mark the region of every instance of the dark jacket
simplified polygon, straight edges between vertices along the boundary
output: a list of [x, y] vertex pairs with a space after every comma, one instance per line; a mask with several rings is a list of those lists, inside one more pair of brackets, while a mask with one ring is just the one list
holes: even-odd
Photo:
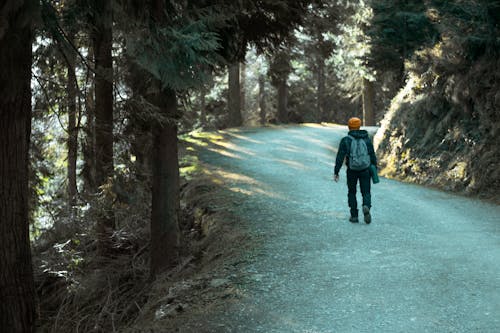
[[[344, 159], [346, 159], [346, 164], [349, 169], [349, 156], [351, 144], [351, 139], [348, 135], [341, 140], [337, 154], [334, 172], [335, 175], [338, 175], [343, 163]], [[370, 156], [371, 164], [377, 166], [377, 159], [375, 154], [373, 145], [370, 139], [366, 130], [352, 130], [347, 134], [356, 138], [361, 138], [365, 140], [368, 150]]]

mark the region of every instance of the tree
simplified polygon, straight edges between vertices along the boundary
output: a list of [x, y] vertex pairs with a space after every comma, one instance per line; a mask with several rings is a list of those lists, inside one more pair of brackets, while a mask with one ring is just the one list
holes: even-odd
[[247, 68], [246, 63], [246, 59], [240, 63], [240, 107], [242, 115], [243, 118], [245, 118], [243, 115], [245, 115], [246, 109], [246, 92], [247, 86], [246, 88], [247, 82], [247, 72], [246, 74]]
[[326, 61], [333, 52], [334, 42], [330, 39], [325, 37], [327, 33], [336, 33], [340, 14], [343, 8], [336, 2], [327, 2], [323, 3], [314, 3], [309, 7], [303, 23], [302, 27], [296, 35], [305, 56], [304, 60], [310, 69], [314, 74], [314, 79], [316, 87], [316, 110], [312, 112], [312, 119], [317, 121], [324, 120], [327, 115], [325, 109], [327, 68]]
[[374, 103], [374, 91], [373, 82], [366, 78], [363, 78], [363, 91], [362, 95], [363, 117], [363, 126], [375, 126]]
[[240, 74], [240, 66], [238, 61], [234, 63], [229, 65], [228, 68], [228, 107], [229, 111], [228, 124], [229, 127], [236, 127], [241, 126], [243, 121], [241, 111], [241, 97]]
[[371, 42], [372, 50], [370, 60], [371, 67], [381, 70], [398, 70], [400, 76], [401, 84], [403, 84], [405, 75], [404, 62], [412, 55], [414, 51], [426, 45], [432, 45], [439, 37], [438, 31], [429, 18], [427, 14], [427, 4], [425, 0], [413, 1], [404, 0], [390, 1], [385, 0], [381, 1], [370, 1], [373, 12], [373, 18], [370, 26], [366, 26], [366, 32], [371, 38]]
[[280, 123], [288, 123], [288, 82], [287, 84], [288, 77], [292, 70], [291, 64], [290, 53], [285, 50], [279, 50], [273, 54], [271, 59], [268, 73], [271, 78], [271, 82], [277, 91], [277, 121]]
[[369, 37], [365, 32], [373, 15], [372, 10], [365, 1], [361, 0], [353, 5], [348, 5], [342, 13], [339, 19], [338, 32], [333, 38], [336, 46], [332, 60], [335, 67], [335, 71], [341, 82], [340, 86], [343, 91], [347, 92], [348, 96], [353, 100], [357, 100], [362, 99], [363, 124], [368, 126], [375, 125], [374, 104], [374, 83], [376, 79], [374, 67], [370, 67], [369, 58], [372, 51]]
[[[96, 75], [95, 76], [95, 143], [96, 165], [95, 173], [97, 186], [101, 186], [107, 183], [113, 176], [113, 94], [112, 35], [112, 0], [95, 0], [93, 10], [94, 18], [92, 35]], [[98, 219], [96, 228], [98, 236], [98, 246], [101, 254], [105, 254], [109, 247], [109, 239], [112, 231], [115, 227], [114, 214], [111, 210], [106, 210], [101, 213]]]
[[4, 2], [1, 9], [0, 32], [0, 90], [2, 94], [0, 101], [0, 168], [0, 297], [0, 326], [4, 332], [35, 332], [35, 314], [34, 287], [29, 234], [28, 203], [28, 151], [31, 127], [31, 56], [32, 26], [39, 1], [30, 0], [22, 1], [17, 0]]
[[132, 15], [139, 15], [137, 25], [130, 30], [127, 48], [130, 56], [140, 70], [138, 74], [147, 84], [144, 95], [154, 113], [150, 120], [153, 146], [152, 155], [152, 185], [150, 272], [152, 277], [173, 266], [178, 262], [178, 250], [180, 238], [179, 223], [179, 170], [177, 150], [177, 124], [178, 118], [176, 90], [182, 90], [199, 85], [206, 73], [202, 70], [193, 70], [193, 68], [203, 68], [211, 63], [211, 57], [219, 45], [215, 38], [215, 34], [205, 31], [206, 18], [193, 13], [193, 17], [186, 17], [188, 11], [183, 7], [175, 7], [161, 0], [155, 0], [140, 11], [124, 6], [124, 11]]
[[266, 105], [265, 101], [266, 97], [265, 80], [264, 74], [259, 74], [258, 82], [259, 86], [259, 94], [258, 98], [259, 112], [259, 117], [260, 123], [261, 125], [265, 125], [267, 120]]
[[[68, 120], [68, 138], [67, 142], [68, 156], [68, 165], [67, 169], [68, 185], [68, 205], [71, 211], [73, 206], [76, 204], [77, 186], [77, 179], [78, 135], [77, 112], [77, 99], [78, 89], [76, 73], [76, 54], [72, 47], [67, 47], [65, 51], [65, 56], [67, 71], [67, 84], [66, 89]], [[74, 32], [71, 30], [68, 34], [68, 40], [71, 45], [74, 43]]]
[[134, 61], [146, 72], [150, 74], [151, 93], [148, 99], [157, 111], [153, 124], [153, 144], [158, 154], [163, 154], [160, 159], [155, 157], [157, 165], [153, 166], [153, 185], [163, 182], [163, 186], [156, 186], [152, 188], [153, 203], [151, 225], [152, 234], [151, 255], [151, 271], [153, 276], [174, 264], [177, 259], [177, 241], [180, 236], [178, 226], [179, 189], [176, 126], [176, 122], [179, 116], [176, 109], [176, 93], [191, 88], [200, 86], [206, 78], [205, 68], [212, 68], [224, 62], [231, 63], [241, 60], [249, 42], [253, 42], [262, 48], [279, 42], [299, 22], [308, 1], [285, 1], [277, 5], [273, 0], [259, 1], [259, 6], [253, 1], [244, 2], [224, 1], [202, 1], [168, 2], [161, 0], [153, 0], [148, 6], [142, 7], [138, 3], [123, 1], [124, 11], [138, 23], [130, 27], [127, 45], [127, 50]]

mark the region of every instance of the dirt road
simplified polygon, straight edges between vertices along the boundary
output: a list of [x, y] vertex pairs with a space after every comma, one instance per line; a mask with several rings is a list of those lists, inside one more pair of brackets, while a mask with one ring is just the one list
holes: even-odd
[[372, 225], [348, 223], [347, 190], [344, 167], [341, 173], [340, 183], [332, 182], [334, 158], [339, 141], [347, 132], [341, 127], [298, 126], [281, 129], [269, 129], [229, 131], [231, 142], [203, 154], [203, 159], [231, 175], [229, 190], [242, 198], [234, 209], [258, 245], [243, 256], [226, 286], [237, 291], [239, 297], [230, 300], [222, 307], [215, 307], [212, 313], [180, 328], [180, 332], [300, 332], [304, 333], [359, 332], [500, 332], [500, 207], [480, 201], [385, 179], [372, 187]]

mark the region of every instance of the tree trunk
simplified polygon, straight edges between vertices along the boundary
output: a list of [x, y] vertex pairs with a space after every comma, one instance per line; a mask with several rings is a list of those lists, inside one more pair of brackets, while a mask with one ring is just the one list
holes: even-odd
[[[83, 143], [83, 167], [82, 174], [84, 182], [84, 193], [95, 193], [96, 190], [95, 173], [95, 120], [94, 83], [92, 83], [90, 88], [85, 97], [85, 101], [86, 121], [84, 129], [85, 135], [85, 139]], [[94, 82], [93, 76], [90, 72], [91, 82]]]
[[0, 265], [0, 329], [4, 332], [35, 332], [35, 295], [29, 235], [28, 201], [29, 197], [28, 184], [28, 155], [31, 126], [31, 42], [32, 38], [29, 8], [34, 8], [38, 2], [34, 1], [26, 1], [8, 13], [2, 13], [7, 21], [0, 31], [0, 88], [2, 94], [0, 101]]
[[202, 128], [205, 128], [207, 125], [206, 104], [206, 97], [207, 91], [205, 87], [202, 87], [200, 90], [200, 123]]
[[324, 59], [318, 56], [317, 73], [317, 108], [318, 116], [317, 121], [322, 121], [326, 120], [326, 116], [324, 108], [325, 84], [325, 70]]
[[[94, 36], [94, 55], [96, 67], [95, 84], [95, 122], [96, 140], [95, 144], [96, 156], [96, 182], [97, 186], [101, 186], [107, 183], [109, 178], [113, 178], [113, 78], [112, 55], [112, 5], [111, 0], [95, 1], [95, 14], [96, 16]], [[103, 211], [97, 222], [98, 244], [99, 252], [104, 255], [107, 251], [109, 244], [109, 238], [115, 226], [114, 215], [111, 209], [103, 209]]]
[[279, 123], [288, 123], [288, 90], [287, 81], [288, 80], [284, 79], [279, 82], [278, 88], [277, 86], [278, 92], [278, 102], [277, 119]]
[[[171, 118], [168, 122], [163, 121], [153, 125], [152, 132], [153, 149], [152, 168], [152, 202], [151, 225], [150, 268], [150, 273], [152, 278], [162, 271], [175, 265], [178, 261], [178, 249], [180, 241], [180, 232], [178, 223], [180, 208], [179, 192], [180, 188], [177, 143], [177, 128], [175, 123], [177, 104], [175, 91], [161, 88], [161, 82], [152, 79], [152, 90], [157, 92], [152, 96], [151, 102], [158, 107], [162, 118]], [[156, 0], [152, 4], [154, 9], [156, 24], [160, 25], [164, 19], [163, 15], [165, 6], [164, 1]]]
[[228, 123], [228, 127], [237, 127], [242, 125], [241, 105], [240, 96], [240, 78], [239, 61], [229, 66], [228, 83], [229, 88], [228, 103], [229, 114]]
[[264, 75], [261, 74], [259, 77], [259, 105], [260, 123], [261, 125], [265, 125], [267, 121], [266, 120], [266, 110], [265, 99], [266, 95], [265, 88], [265, 79]]
[[242, 120], [246, 118], [245, 114], [246, 110], [245, 111], [246, 99], [246, 86], [245, 88], [246, 82], [246, 65], [243, 61], [240, 65], [240, 112], [242, 116]]
[[[153, 131], [153, 155], [152, 192], [151, 237], [151, 253], [150, 270], [153, 278], [162, 271], [175, 265], [178, 261], [178, 250], [180, 239], [180, 234], [178, 222], [180, 209], [179, 198], [179, 172], [177, 142], [177, 128], [173, 119], [169, 124], [155, 125]], [[167, 90], [157, 97], [156, 105], [160, 107], [160, 111], [163, 115], [173, 117], [176, 113], [176, 97], [174, 91]]]
[[[77, 160], [78, 138], [78, 133], [76, 117], [77, 117], [77, 105], [76, 101], [77, 95], [77, 86], [75, 70], [76, 56], [75, 52], [73, 50], [69, 50], [66, 55], [67, 61], [67, 94], [68, 102], [67, 100], [68, 112], [68, 140], [67, 144], [68, 152], [68, 167], [67, 171], [68, 175], [68, 205], [71, 211], [73, 206], [76, 204], [77, 184]], [[70, 36], [70, 42], [73, 43], [73, 36]]]
[[374, 109], [374, 92], [373, 83], [365, 78], [363, 80], [363, 118], [364, 126], [375, 126]]

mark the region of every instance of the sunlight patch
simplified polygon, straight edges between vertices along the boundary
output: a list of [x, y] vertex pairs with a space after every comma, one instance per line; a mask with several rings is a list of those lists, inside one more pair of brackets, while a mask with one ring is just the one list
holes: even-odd
[[208, 150], [222, 155], [228, 157], [237, 159], [241, 159], [243, 158], [233, 153], [227, 151], [223, 149], [209, 148]]
[[258, 185], [262, 184], [250, 177], [241, 174], [229, 172], [222, 170], [216, 170], [218, 171], [214, 171], [214, 174], [227, 180], [235, 181], [246, 184]]

